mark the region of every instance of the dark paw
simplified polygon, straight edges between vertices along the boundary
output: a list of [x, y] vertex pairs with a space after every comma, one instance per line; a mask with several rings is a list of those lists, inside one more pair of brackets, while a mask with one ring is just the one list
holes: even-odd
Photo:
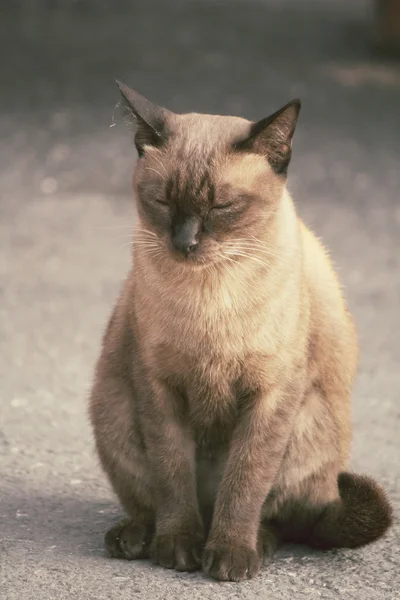
[[258, 573], [261, 562], [261, 558], [255, 550], [247, 547], [241, 547], [228, 546], [217, 548], [206, 548], [203, 557], [203, 568], [206, 573], [215, 579], [222, 581], [233, 581], [238, 582], [250, 579]]
[[107, 550], [111, 557], [131, 560], [145, 558], [149, 558], [149, 551], [152, 535], [151, 529], [140, 523], [135, 523], [129, 519], [124, 519], [118, 523], [107, 532], [105, 536], [105, 545]]
[[201, 558], [204, 545], [204, 537], [200, 534], [186, 534], [183, 533], [174, 535], [168, 534], [155, 536], [151, 549], [151, 555], [154, 562], [166, 568], [175, 569], [179, 571], [195, 571], [201, 567]]

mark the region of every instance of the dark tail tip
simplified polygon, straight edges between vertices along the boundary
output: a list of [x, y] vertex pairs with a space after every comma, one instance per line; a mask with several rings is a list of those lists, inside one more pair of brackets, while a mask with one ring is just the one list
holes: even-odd
[[359, 543], [355, 543], [356, 546], [366, 544], [374, 541], [385, 534], [388, 529], [392, 524], [393, 518], [392, 508], [385, 492], [372, 478], [348, 473], [341, 473], [338, 478], [339, 492], [345, 508], [354, 525], [354, 529], [359, 536]]
[[354, 548], [371, 543], [384, 535], [392, 523], [392, 509], [384, 490], [371, 478], [344, 472], [339, 474], [338, 481], [339, 492], [341, 500], [328, 506], [317, 523], [312, 536], [314, 544], [321, 548], [337, 548], [341, 547]]

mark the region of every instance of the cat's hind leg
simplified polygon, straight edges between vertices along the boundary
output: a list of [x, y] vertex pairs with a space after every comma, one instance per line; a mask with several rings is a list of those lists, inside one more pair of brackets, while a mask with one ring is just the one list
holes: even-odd
[[123, 378], [113, 374], [105, 373], [95, 381], [90, 402], [90, 415], [93, 426], [98, 455], [113, 488], [128, 516], [112, 527], [105, 535], [105, 545], [109, 554], [113, 557], [130, 560], [148, 557], [155, 527], [155, 519], [154, 496], [151, 486], [148, 466], [140, 432], [134, 417], [132, 391], [130, 387]]

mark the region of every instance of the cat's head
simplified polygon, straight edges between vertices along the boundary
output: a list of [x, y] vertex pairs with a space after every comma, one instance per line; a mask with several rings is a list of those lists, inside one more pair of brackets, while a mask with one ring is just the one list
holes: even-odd
[[139, 156], [133, 177], [133, 185], [142, 229], [149, 231], [147, 241], [139, 232], [138, 247], [141, 240], [148, 253], [160, 256], [198, 266], [223, 260], [230, 261], [245, 258], [266, 235], [285, 188], [287, 170], [291, 155], [291, 144], [300, 108], [300, 100], [294, 100], [270, 116], [258, 122], [251, 122], [243, 118], [198, 114], [176, 114], [152, 103], [123, 84], [118, 83], [125, 109], [133, 118], [136, 126], [135, 143]]

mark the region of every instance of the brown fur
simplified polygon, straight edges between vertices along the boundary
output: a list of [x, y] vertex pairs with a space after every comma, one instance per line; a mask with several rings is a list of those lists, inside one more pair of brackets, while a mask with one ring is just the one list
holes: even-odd
[[302, 541], [321, 548], [364, 545], [383, 535], [390, 523], [390, 507], [381, 489], [372, 480], [346, 474], [350, 439], [350, 397], [357, 366], [356, 333], [331, 264], [323, 247], [297, 216], [284, 182], [299, 105], [293, 102], [257, 125], [239, 118], [198, 115], [176, 115], [151, 104], [121, 84], [122, 94], [138, 125], [136, 141], [140, 157], [133, 180], [138, 212], [132, 267], [110, 321], [98, 363], [89, 409], [101, 462], [129, 518], [114, 527], [105, 538], [111, 555], [131, 559], [151, 555], [159, 564], [180, 570], [194, 570], [202, 563], [205, 571], [219, 580], [247, 579], [257, 572], [263, 557], [270, 555], [280, 540]]

